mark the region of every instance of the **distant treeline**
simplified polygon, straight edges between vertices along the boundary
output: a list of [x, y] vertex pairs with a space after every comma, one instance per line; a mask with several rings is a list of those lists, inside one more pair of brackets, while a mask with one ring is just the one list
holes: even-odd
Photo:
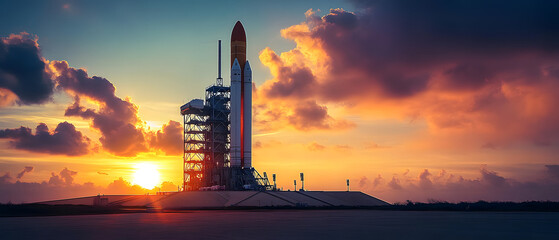
[[387, 206], [383, 206], [375, 207], [375, 209], [388, 210], [400, 210], [423, 211], [518, 211], [541, 212], [559, 212], [559, 202], [543, 201], [512, 202], [488, 202], [484, 201], [452, 203], [446, 202], [433, 202], [427, 203], [406, 201], [405, 203], [397, 203]]
[[[394, 211], [466, 211], [509, 212], [559, 212], [559, 202], [543, 201], [515, 202], [485, 202], [487, 201], [453, 203], [445, 202], [433, 202], [425, 203], [408, 201], [404, 203], [397, 203], [385, 206], [361, 207], [357, 206], [353, 207], [268, 207], [232, 208], [219, 208], [219, 210], [244, 210], [265, 209], [272, 210], [297, 209], [301, 210], [340, 209], [383, 210]], [[32, 204], [0, 204], [0, 217], [48, 216], [67, 215], [113, 214], [118, 213], [127, 213], [154, 212], [154, 210], [144, 207], [99, 206], [73, 205], [54, 205]], [[174, 210], [170, 209], [163, 212], [182, 212], [179, 210]]]

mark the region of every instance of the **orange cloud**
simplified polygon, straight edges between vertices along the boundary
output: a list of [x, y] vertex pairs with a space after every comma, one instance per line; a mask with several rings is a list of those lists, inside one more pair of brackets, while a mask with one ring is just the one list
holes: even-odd
[[[407, 26], [400, 26], [396, 18], [405, 16], [380, 14], [383, 4], [377, 9], [366, 6], [366, 10], [355, 13], [333, 8], [327, 15], [320, 17], [312, 9], [306, 12], [307, 21], [281, 30], [282, 36], [295, 42], [296, 48], [278, 55], [268, 47], [260, 52], [260, 61], [269, 68], [273, 77], [258, 87], [255, 102], [255, 126], [260, 129], [277, 129], [290, 126], [298, 130], [331, 130], [348, 129], [356, 125], [342, 117], [349, 114], [367, 117], [384, 117], [413, 121], [425, 121], [431, 134], [442, 136], [476, 136], [480, 146], [488, 143], [496, 145], [518, 142], [530, 142], [539, 145], [548, 145], [559, 140], [559, 113], [553, 109], [559, 99], [555, 93], [559, 88], [559, 66], [554, 59], [556, 53], [547, 53], [546, 48], [555, 48], [551, 45], [538, 45], [538, 39], [519, 39], [504, 41], [500, 51], [488, 55], [484, 47], [485, 42], [462, 43], [460, 38], [443, 44], [453, 47], [447, 51], [439, 50], [438, 41], [413, 42], [409, 39], [428, 39], [439, 36], [439, 29], [430, 29], [428, 25], [424, 26], [432, 35], [426, 36], [412, 31], [405, 32]], [[387, 25], [397, 24], [392, 30], [378, 24], [379, 20]], [[418, 21], [430, 21], [429, 16], [422, 16]], [[334, 116], [328, 109], [340, 109]], [[428, 49], [434, 49], [430, 54], [421, 53]], [[523, 45], [515, 45], [514, 41], [523, 41]]]

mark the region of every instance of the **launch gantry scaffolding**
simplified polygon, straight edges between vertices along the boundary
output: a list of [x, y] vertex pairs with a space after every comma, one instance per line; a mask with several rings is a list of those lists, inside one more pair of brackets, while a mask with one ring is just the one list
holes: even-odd
[[223, 80], [221, 76], [221, 39], [218, 43], [218, 77], [215, 85], [206, 88], [205, 101], [201, 99], [194, 99], [179, 108], [184, 119], [184, 136], [183, 191], [202, 190], [271, 190], [272, 186], [269, 182], [266, 175], [262, 176], [251, 166], [232, 166], [230, 161], [231, 153], [231, 88], [223, 86]]
[[190, 190], [199, 189], [202, 185], [204, 165], [207, 156], [206, 151], [206, 136], [209, 128], [207, 122], [205, 121], [207, 117], [204, 112], [202, 100], [200, 99], [195, 99], [181, 107], [181, 113], [184, 119], [184, 162], [183, 166], [184, 174], [183, 190]]
[[184, 119], [184, 175], [183, 190], [197, 190], [203, 187], [214, 186], [226, 186], [226, 173], [224, 168], [229, 166], [229, 108], [230, 92], [229, 87], [214, 85], [206, 88], [206, 101], [199, 99], [195, 99], [186, 104], [181, 107], [181, 113]]
[[181, 113], [184, 119], [184, 175], [183, 190], [271, 190], [272, 186], [269, 182], [266, 175], [262, 176], [253, 168], [230, 167], [230, 88], [218, 85], [213, 85], [206, 89], [205, 100], [199, 99], [194, 99], [181, 107]]

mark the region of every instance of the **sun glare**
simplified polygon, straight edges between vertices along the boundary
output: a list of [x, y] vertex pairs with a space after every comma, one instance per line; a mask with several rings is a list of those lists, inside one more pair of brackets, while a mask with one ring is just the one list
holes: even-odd
[[139, 185], [140, 186], [146, 189], [153, 189], [156, 185], [160, 183], [160, 175], [155, 165], [147, 163], [140, 163], [135, 166], [136, 171], [135, 172], [133, 176], [134, 177], [133, 184]]

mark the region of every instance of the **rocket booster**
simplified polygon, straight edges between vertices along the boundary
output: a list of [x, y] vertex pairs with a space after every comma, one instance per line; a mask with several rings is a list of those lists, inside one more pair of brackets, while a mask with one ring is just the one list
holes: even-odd
[[231, 97], [230, 106], [231, 110], [230, 121], [231, 124], [230, 129], [230, 137], [231, 141], [230, 148], [230, 156], [231, 166], [241, 166], [241, 154], [242, 150], [241, 145], [241, 120], [242, 118], [240, 110], [242, 105], [241, 104], [241, 89], [242, 85], [241, 76], [241, 69], [237, 60], [235, 58], [231, 71]]
[[[244, 28], [240, 21], [237, 21], [233, 29], [231, 36], [231, 126], [231, 166], [250, 168], [252, 167], [251, 163], [252, 107], [252, 73], [250, 65], [246, 59], [246, 36]], [[233, 75], [237, 73], [238, 71], [239, 75]]]
[[249, 62], [247, 60], [245, 66], [243, 73], [244, 73], [243, 84], [244, 89], [243, 98], [243, 136], [243, 159], [242, 163], [244, 168], [251, 168], [251, 150], [252, 122], [252, 73]]

